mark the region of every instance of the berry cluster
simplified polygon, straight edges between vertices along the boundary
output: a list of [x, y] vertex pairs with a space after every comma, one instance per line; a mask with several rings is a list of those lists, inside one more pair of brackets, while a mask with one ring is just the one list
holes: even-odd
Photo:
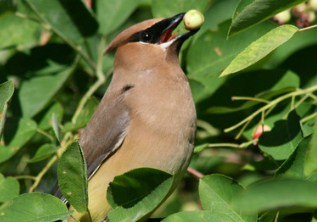
[[312, 24], [316, 23], [317, 2], [317, 0], [309, 0], [304, 3], [297, 5], [290, 9], [288, 9], [279, 13], [274, 16], [273, 15], [273, 20], [280, 24], [284, 24], [290, 22], [290, 23], [294, 23], [297, 27], [301, 28], [306, 27]]

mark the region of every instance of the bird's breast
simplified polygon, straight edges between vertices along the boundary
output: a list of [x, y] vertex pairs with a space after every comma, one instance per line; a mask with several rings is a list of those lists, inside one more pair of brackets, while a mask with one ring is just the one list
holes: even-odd
[[[152, 85], [143, 85], [143, 89], [138, 92], [136, 88], [133, 94], [129, 95], [132, 97], [130, 101], [132, 109], [131, 111], [132, 119], [131, 124], [128, 130], [128, 134], [123, 145], [127, 147], [129, 157], [139, 166], [146, 166], [163, 170], [168, 172], [174, 174], [186, 167], [189, 161], [192, 152], [193, 146], [192, 142], [194, 137], [196, 116], [194, 103], [192, 97], [187, 81], [173, 81], [171, 82], [162, 82]], [[142, 155], [138, 154], [134, 149], [143, 151]]]

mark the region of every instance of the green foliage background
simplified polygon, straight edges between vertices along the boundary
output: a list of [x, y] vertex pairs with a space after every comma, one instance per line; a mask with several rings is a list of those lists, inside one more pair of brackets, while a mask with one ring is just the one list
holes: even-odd
[[[168, 17], [195, 8], [203, 12], [206, 20], [201, 30], [184, 45], [180, 54], [180, 62], [189, 79], [196, 105], [198, 117], [197, 124], [196, 146], [189, 170], [179, 187], [151, 216], [167, 221], [262, 221], [316, 221], [317, 197], [317, 130], [316, 120], [317, 86], [317, 28], [313, 26], [300, 29], [292, 25], [278, 25], [270, 19], [273, 15], [304, 1], [298, 0], [247, 0], [243, 1], [233, 0], [97, 0], [91, 1], [69, 0], [0, 0], [0, 175], [0, 221], [53, 221], [67, 218], [70, 214], [62, 201], [49, 194], [56, 184], [58, 171], [63, 194], [76, 194], [68, 199], [79, 211], [87, 211], [86, 171], [80, 148], [76, 144], [78, 130], [85, 126], [106, 89], [112, 74], [113, 54], [104, 55], [104, 50], [109, 42], [122, 30], [138, 22], [155, 17]], [[140, 169], [121, 176], [112, 184], [112, 201], [123, 195], [115, 182], [152, 175], [163, 180], [158, 185], [157, 178], [153, 190], [131, 208], [124, 208], [124, 203], [118, 204], [110, 216], [113, 221], [127, 221], [141, 219], [135, 216], [142, 211], [141, 218], [153, 210], [163, 200], [171, 185], [170, 175], [147, 169]], [[143, 184], [150, 185], [151, 179], [143, 182], [125, 185], [127, 189], [134, 189], [134, 194], [144, 190]], [[70, 164], [78, 167], [74, 172], [69, 169]], [[61, 159], [61, 155], [67, 148], [71, 147]], [[60, 158], [60, 165], [57, 171], [57, 162]], [[151, 207], [144, 201], [152, 202]]]

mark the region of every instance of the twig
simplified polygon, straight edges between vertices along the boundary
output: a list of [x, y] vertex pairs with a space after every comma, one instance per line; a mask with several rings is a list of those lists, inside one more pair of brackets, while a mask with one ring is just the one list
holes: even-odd
[[54, 142], [55, 141], [54, 137], [50, 135], [50, 134], [39, 128], [37, 128], [36, 131], [40, 134], [48, 138], [50, 141]]
[[272, 107], [273, 107], [282, 101], [288, 99], [292, 97], [298, 96], [300, 95], [309, 93], [317, 90], [317, 85], [311, 87], [301, 90], [303, 89], [298, 89], [292, 92], [286, 94], [275, 99], [271, 101], [267, 104], [254, 112], [250, 115], [238, 123], [224, 130], [225, 132], [229, 132], [239, 127], [249, 121], [253, 119], [258, 115], [263, 112], [270, 109]]
[[35, 180], [36, 178], [36, 177], [29, 175], [21, 175], [19, 176], [14, 176], [15, 179], [22, 180], [26, 180], [24, 179], [31, 180]]
[[317, 28], [317, 25], [313, 25], [311, 26], [299, 29], [299, 31], [306, 31], [312, 29]]
[[205, 176], [203, 175], [205, 174], [203, 174], [197, 170], [191, 167], [188, 167], [187, 170], [188, 173], [199, 179]]
[[313, 118], [317, 116], [317, 112], [315, 112], [301, 119], [300, 121], [303, 125], [303, 123], [308, 121]]
[[250, 101], [254, 101], [263, 103], [267, 103], [265, 104], [269, 103], [269, 101], [264, 99], [252, 97], [243, 97], [233, 96], [232, 99], [234, 101], [243, 100]]

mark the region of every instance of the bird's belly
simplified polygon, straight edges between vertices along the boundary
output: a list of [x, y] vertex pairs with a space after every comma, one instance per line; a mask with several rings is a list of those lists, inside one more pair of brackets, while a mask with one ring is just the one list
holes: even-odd
[[146, 167], [158, 169], [177, 176], [176, 178], [186, 169], [192, 152], [192, 144], [188, 143], [188, 139], [180, 138], [187, 134], [187, 132], [169, 133], [166, 132], [166, 136], [163, 140], [162, 137], [157, 135], [155, 131], [150, 130], [145, 130], [143, 128], [134, 127], [127, 136], [121, 147], [101, 166], [94, 176], [90, 179], [88, 187], [89, 203], [89, 209], [94, 221], [101, 221], [107, 214], [107, 212], [111, 209], [106, 200], [107, 187], [114, 177], [136, 168]]

